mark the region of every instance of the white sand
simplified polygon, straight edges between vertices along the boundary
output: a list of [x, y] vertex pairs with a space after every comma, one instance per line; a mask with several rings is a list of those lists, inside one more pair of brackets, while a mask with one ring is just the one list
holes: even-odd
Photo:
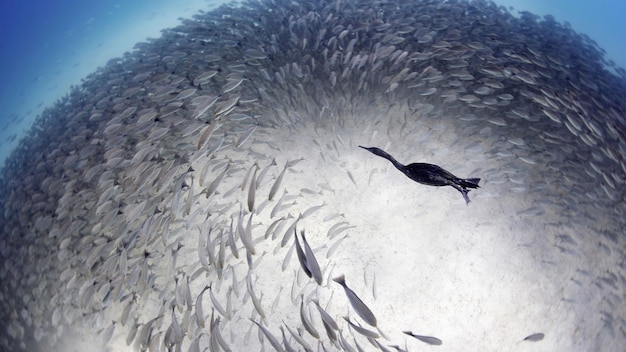
[[[471, 203], [467, 207], [459, 192], [449, 187], [437, 188], [416, 184], [394, 169], [390, 163], [361, 149], [356, 145], [381, 146], [402, 162], [426, 161], [435, 162], [464, 177], [476, 176], [499, 165], [482, 154], [470, 155], [462, 151], [470, 141], [454, 143], [460, 137], [451, 124], [433, 128], [426, 123], [417, 135], [403, 136], [396, 124], [359, 123], [356, 127], [315, 129], [309, 124], [292, 132], [259, 129], [250, 142], [250, 148], [266, 157], [251, 156], [245, 147], [219, 155], [217, 159], [246, 160], [212, 199], [219, 204], [227, 191], [239, 184], [256, 159], [263, 170], [275, 156], [277, 162], [258, 191], [256, 209], [263, 209], [253, 219], [257, 266], [252, 275], [255, 294], [260, 297], [266, 314], [267, 328], [279, 337], [282, 321], [292, 327], [301, 326], [299, 314], [300, 294], [310, 297], [314, 291], [347, 336], [355, 335], [360, 346], [369, 347], [369, 342], [348, 329], [342, 315], [361, 322], [350, 306], [342, 288], [330, 279], [344, 273], [348, 284], [375, 313], [380, 329], [390, 340], [380, 340], [386, 345], [407, 346], [411, 351], [430, 347], [403, 334], [404, 330], [440, 338], [446, 351], [486, 350], [533, 351], [575, 350], [595, 339], [599, 323], [583, 319], [600, 301], [601, 297], [584, 297], [586, 289], [569, 279], [584, 262], [584, 256], [598, 256], [592, 244], [580, 244], [580, 254], [560, 253], [545, 233], [553, 231], [549, 224], [557, 220], [549, 209], [540, 215], [530, 207], [539, 205], [545, 195], [511, 191], [511, 182], [501, 182], [506, 176], [503, 170], [483, 179], [480, 189], [470, 192]], [[234, 351], [261, 350], [257, 330], [247, 318], [259, 319], [246, 293], [245, 277], [248, 267], [228, 253], [227, 262], [234, 263], [240, 292], [232, 294], [233, 320], [222, 319], [222, 333]], [[296, 215], [323, 202], [327, 205], [299, 223], [298, 230], [304, 229], [324, 272], [325, 282], [321, 288], [305, 277], [294, 252], [285, 270], [280, 269], [293, 240], [282, 249], [279, 240]], [[286, 161], [303, 157], [302, 161], [287, 172], [282, 187], [298, 197], [295, 204], [272, 219], [269, 215], [277, 200], [267, 203], [266, 196]], [[169, 238], [181, 237], [186, 246], [179, 253], [176, 267], [190, 275], [198, 268], [196, 225], [188, 229], [181, 223]], [[205, 285], [212, 284], [218, 301], [225, 307], [233, 273], [228, 270], [220, 281], [213, 272], [191, 282], [194, 300]], [[77, 351], [99, 347], [100, 338], [89, 327], [81, 326], [60, 344], [59, 351]], [[143, 323], [159, 314], [162, 304], [156, 291], [146, 296], [137, 315], [138, 322]], [[133, 351], [125, 342], [129, 327], [117, 325], [112, 341], [101, 349], [107, 351]], [[275, 218], [291, 215], [276, 240], [261, 240], [266, 228]], [[326, 236], [330, 228], [339, 221], [346, 221], [353, 227], [331, 239]], [[314, 324], [326, 341], [320, 318], [312, 303], [307, 303]], [[154, 272], [169, 273], [173, 270], [169, 259], [159, 263]], [[244, 208], [247, 201], [247, 188], [243, 191], [238, 189], [228, 198], [237, 197]], [[539, 332], [547, 334], [542, 342], [521, 341], [524, 337]], [[331, 258], [325, 255], [331, 245], [348, 234]], [[171, 312], [166, 312], [158, 330], [165, 331], [170, 323]], [[123, 308], [109, 308], [103, 323], [119, 314]], [[203, 299], [208, 325], [211, 302], [206, 291]], [[208, 207], [210, 202], [201, 194], [193, 207]], [[376, 121], [377, 114], [361, 116], [359, 121]], [[487, 150], [493, 141], [486, 137], [481, 143]], [[344, 214], [330, 221], [322, 221], [331, 214]], [[203, 336], [200, 346], [208, 346], [209, 337]], [[187, 349], [191, 341], [186, 338], [182, 350]], [[330, 186], [334, 191], [325, 190], [319, 184]], [[307, 340], [313, 347], [317, 343], [308, 336]], [[536, 182], [531, 178], [525, 178], [526, 183]]]

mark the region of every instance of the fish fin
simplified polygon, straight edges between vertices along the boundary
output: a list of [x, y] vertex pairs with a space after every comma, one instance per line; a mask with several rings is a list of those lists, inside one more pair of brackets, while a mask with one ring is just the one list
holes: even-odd
[[333, 282], [334, 281], [338, 283], [343, 286], [345, 286], [345, 277], [343, 274], [335, 278], [333, 278]]

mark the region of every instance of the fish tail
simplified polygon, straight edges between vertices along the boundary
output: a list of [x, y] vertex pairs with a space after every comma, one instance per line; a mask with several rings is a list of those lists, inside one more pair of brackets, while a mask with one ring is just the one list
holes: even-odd
[[459, 179], [459, 185], [465, 188], [479, 188], [478, 182], [482, 179], [478, 178], [468, 178], [466, 179]]
[[333, 278], [333, 282], [334, 281], [338, 283], [343, 286], [345, 286], [345, 275], [341, 275], [335, 278]]

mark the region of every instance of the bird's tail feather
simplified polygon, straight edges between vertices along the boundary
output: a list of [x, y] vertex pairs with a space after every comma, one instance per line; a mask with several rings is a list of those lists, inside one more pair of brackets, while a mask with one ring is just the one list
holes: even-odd
[[478, 185], [481, 179], [479, 178], [468, 178], [466, 179], [460, 179], [459, 185], [466, 188], [479, 188], [479, 185]]

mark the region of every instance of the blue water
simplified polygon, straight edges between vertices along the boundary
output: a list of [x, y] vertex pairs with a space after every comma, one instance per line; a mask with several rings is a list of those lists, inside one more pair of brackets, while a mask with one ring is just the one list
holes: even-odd
[[620, 0], [599, 0], [595, 1], [583, 0], [496, 0], [495, 2], [508, 8], [513, 7], [512, 13], [525, 10], [543, 16], [547, 14], [554, 16], [556, 20], [562, 23], [567, 21], [575, 31], [585, 34], [597, 42], [600, 47], [606, 50], [606, 58], [612, 60], [620, 67], [626, 68], [626, 47], [624, 38], [626, 34], [626, 21], [624, 17], [626, 13], [626, 1]]
[[216, 1], [196, 0], [143, 0], [139, 1], [87, 0], [16, 0], [0, 2], [0, 122], [0, 165], [19, 139], [45, 107], [67, 94], [71, 85], [79, 85], [82, 78], [99, 67], [104, 66], [109, 59], [120, 56], [125, 52], [131, 50], [134, 44], [149, 37], [158, 37], [161, 29], [178, 25], [178, 17], [190, 17], [200, 9], [208, 9], [215, 7]]
[[[131, 49], [134, 43], [159, 35], [159, 29], [176, 25], [178, 17], [189, 17], [199, 9], [210, 9], [223, 1], [189, 0], [135, 0], [131, 1], [91, 0], [13, 0], [0, 2], [0, 128], [0, 165], [22, 135], [44, 108], [65, 95], [72, 84], [79, 85], [82, 77], [102, 66], [111, 58], [119, 56]], [[525, 10], [541, 15], [551, 14], [560, 22], [567, 21], [577, 31], [588, 35], [607, 51], [607, 59], [613, 60], [618, 66], [626, 67], [626, 47], [623, 43], [626, 33], [626, 1], [618, 0], [499, 0], [495, 2], [513, 8], [512, 13]]]

